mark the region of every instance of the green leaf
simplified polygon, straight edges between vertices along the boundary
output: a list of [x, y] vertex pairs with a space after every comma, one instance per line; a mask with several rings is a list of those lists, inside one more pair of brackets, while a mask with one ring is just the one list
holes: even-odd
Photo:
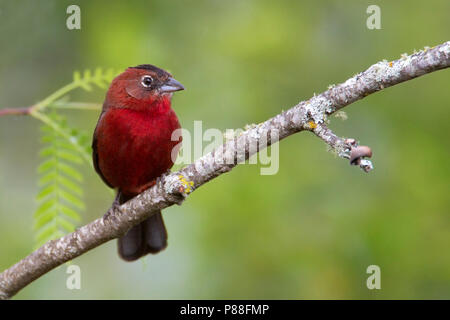
[[54, 184], [51, 184], [45, 187], [40, 191], [36, 197], [36, 200], [40, 201], [47, 197], [51, 194], [55, 192], [57, 188], [58, 187]]
[[[40, 152], [41, 163], [38, 168], [39, 180], [38, 178], [39, 191], [37, 195], [38, 207], [33, 215], [35, 228], [37, 232], [36, 243], [40, 244], [74, 230], [73, 221], [81, 221], [79, 210], [84, 210], [84, 204], [82, 200], [83, 190], [79, 183], [84, 179], [77, 166], [85, 162], [92, 165], [91, 158], [92, 151], [91, 144], [91, 137], [85, 133], [69, 125], [66, 118], [55, 111], [59, 108], [47, 108], [55, 103], [61, 106], [70, 103], [67, 97], [72, 90], [79, 88], [90, 91], [95, 87], [106, 88], [108, 83], [119, 73], [112, 69], [105, 70], [98, 68], [92, 71], [88, 68], [82, 72], [78, 71], [73, 71], [73, 82], [61, 88], [37, 104], [36, 115], [45, 125], [41, 126], [41, 141], [43, 146]], [[47, 110], [51, 110], [53, 112], [43, 114]]]
[[58, 191], [58, 196], [65, 200], [68, 203], [80, 209], [84, 209], [84, 203], [75, 196], [61, 189], [59, 190]]
[[38, 183], [38, 185], [42, 187], [56, 179], [57, 175], [57, 173], [54, 169], [53, 171], [49, 171], [39, 178]]
[[83, 79], [86, 81], [91, 79], [92, 78], [92, 74], [91, 70], [87, 69], [84, 70]]
[[60, 149], [62, 150], [58, 150], [58, 152], [57, 156], [62, 159], [69, 161], [76, 164], [82, 164], [83, 161], [82, 161], [81, 157], [74, 153], [66, 150]]
[[69, 233], [74, 231], [75, 229], [75, 228], [72, 224], [65, 220], [61, 218], [57, 217], [57, 221], [56, 221], [58, 225], [62, 227], [65, 231]]
[[40, 154], [39, 152], [40, 157], [47, 157], [55, 155], [56, 150], [55, 149], [52, 145], [45, 148], [41, 149]]
[[62, 175], [58, 175], [56, 178], [57, 182], [62, 186], [64, 186], [67, 190], [72, 192], [80, 196], [84, 193], [83, 192], [82, 188], [75, 183], [73, 182], [69, 179]]
[[76, 83], [81, 81], [81, 73], [78, 71], [74, 71], [73, 76], [73, 82], [75, 82]]
[[77, 170], [70, 166], [65, 163], [61, 162], [57, 164], [58, 170], [62, 171], [64, 173], [69, 177], [80, 182], [83, 180], [82, 176]]
[[66, 216], [76, 221], [80, 221], [81, 220], [80, 216], [77, 212], [70, 208], [62, 204], [60, 204], [58, 208], [61, 212], [62, 213]]
[[[36, 197], [39, 205], [34, 214], [34, 228], [36, 232], [36, 244], [40, 245], [52, 239], [58, 238], [68, 232], [72, 232], [75, 228], [74, 221], [78, 222], [82, 219], [77, 211], [84, 209], [84, 203], [80, 198], [83, 194], [83, 190], [79, 184], [84, 179], [76, 167], [84, 162], [82, 157], [86, 158], [85, 150], [89, 150], [89, 140], [83, 132], [69, 126], [65, 118], [54, 111], [47, 118], [46, 124], [42, 128], [42, 136], [41, 140], [44, 145], [40, 152], [40, 157], [44, 160], [38, 167], [40, 189]], [[85, 72], [79, 82], [93, 77], [89, 72]]]
[[51, 158], [42, 163], [38, 168], [38, 173], [44, 173], [50, 170], [53, 170], [57, 165], [57, 163], [55, 159]]
[[57, 211], [55, 210], [51, 210], [42, 215], [38, 218], [35, 220], [34, 227], [35, 230], [39, 230], [40, 229], [44, 226], [50, 222], [54, 220], [57, 215]]
[[41, 214], [46, 212], [56, 204], [57, 200], [56, 198], [49, 198], [42, 202], [41, 202], [34, 214], [34, 218], [36, 218], [40, 216]]
[[77, 137], [71, 137], [71, 141], [63, 140], [62, 139], [57, 141], [56, 144], [59, 149], [65, 149], [70, 150], [76, 153], [78, 152], [78, 150], [73, 143], [79, 144], [78, 143], [78, 139], [75, 138]]
[[39, 242], [45, 242], [49, 240], [54, 238], [54, 234], [58, 231], [56, 224], [47, 224], [47, 225], [42, 228], [41, 228], [36, 237], [36, 240]]

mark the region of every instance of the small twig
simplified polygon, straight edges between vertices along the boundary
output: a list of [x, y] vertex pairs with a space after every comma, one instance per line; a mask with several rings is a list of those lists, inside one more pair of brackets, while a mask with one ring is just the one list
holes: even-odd
[[360, 146], [355, 139], [347, 138], [348, 139], [341, 138], [336, 135], [324, 124], [316, 124], [312, 122], [309, 122], [306, 128], [311, 131], [317, 136], [321, 139], [340, 157], [345, 159], [349, 159], [350, 165], [358, 165], [361, 169], [367, 173], [373, 169], [372, 161], [365, 159], [372, 157], [372, 152], [370, 148], [366, 146]]
[[47, 106], [51, 108], [65, 109], [84, 110], [88, 110], [97, 111], [101, 109], [102, 105], [98, 103], [93, 103], [75, 102], [71, 102], [57, 101]]
[[22, 108], [8, 108], [0, 109], [0, 116], [13, 115], [29, 115], [32, 107], [24, 107]]

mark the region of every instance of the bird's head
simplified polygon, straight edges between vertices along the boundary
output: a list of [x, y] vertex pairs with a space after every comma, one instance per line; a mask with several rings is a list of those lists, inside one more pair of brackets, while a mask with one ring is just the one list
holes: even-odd
[[184, 90], [183, 85], [172, 77], [171, 73], [152, 65], [146, 64], [133, 67], [129, 67], [122, 73], [115, 78], [111, 84], [106, 96], [105, 105], [106, 108], [112, 107], [119, 108], [128, 108], [140, 110], [153, 108], [162, 104], [170, 106], [170, 100], [173, 92], [177, 91]]

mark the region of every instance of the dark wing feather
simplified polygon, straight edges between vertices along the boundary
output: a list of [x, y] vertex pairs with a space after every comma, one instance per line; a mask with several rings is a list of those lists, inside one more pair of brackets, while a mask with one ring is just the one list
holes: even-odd
[[97, 147], [97, 130], [104, 114], [104, 112], [102, 112], [97, 123], [96, 127], [94, 132], [92, 145], [93, 155], [93, 164], [96, 171], [104, 182], [107, 185], [112, 188], [114, 188], [106, 179], [102, 173], [101, 170], [99, 166], [98, 154]]

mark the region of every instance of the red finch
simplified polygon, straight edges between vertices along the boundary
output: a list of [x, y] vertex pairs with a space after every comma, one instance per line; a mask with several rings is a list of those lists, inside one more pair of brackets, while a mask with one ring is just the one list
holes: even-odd
[[[107, 185], [118, 190], [116, 199], [120, 205], [155, 184], [156, 179], [172, 167], [174, 159], [171, 158], [172, 150], [181, 142], [181, 138], [177, 141], [172, 141], [171, 136], [174, 130], [179, 129], [180, 125], [177, 117], [171, 106], [172, 93], [185, 88], [173, 78], [171, 74], [155, 66], [146, 64], [128, 68], [113, 80], [108, 91], [93, 137], [93, 160], [96, 171]], [[134, 261], [149, 253], [156, 253], [164, 249], [167, 245], [167, 233], [160, 211], [143, 222], [129, 230], [127, 234], [118, 240], [118, 249], [120, 257], [127, 261]]]

